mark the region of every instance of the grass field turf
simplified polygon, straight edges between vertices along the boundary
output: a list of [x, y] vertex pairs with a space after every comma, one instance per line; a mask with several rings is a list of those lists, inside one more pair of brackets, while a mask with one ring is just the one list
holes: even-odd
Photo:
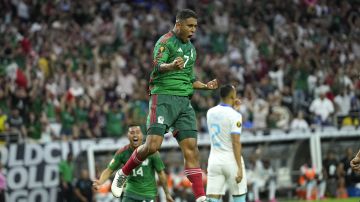
[[360, 202], [360, 198], [358, 197], [354, 198], [342, 199], [332, 199], [316, 200], [311, 201], [303, 200], [279, 200], [279, 202]]

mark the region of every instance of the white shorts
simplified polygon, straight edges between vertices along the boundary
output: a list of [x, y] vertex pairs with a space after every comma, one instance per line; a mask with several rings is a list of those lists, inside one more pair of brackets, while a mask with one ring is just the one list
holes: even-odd
[[236, 162], [228, 164], [209, 164], [208, 168], [207, 169], [208, 172], [207, 177], [207, 186], [206, 193], [207, 195], [211, 194], [216, 195], [225, 195], [226, 188], [228, 188], [230, 192], [231, 195], [242, 195], [246, 193], [247, 193], [247, 181], [244, 163], [243, 159], [241, 159], [242, 163], [242, 167], [243, 175], [242, 181], [240, 183], [236, 183], [235, 179], [237, 175], [238, 168]]

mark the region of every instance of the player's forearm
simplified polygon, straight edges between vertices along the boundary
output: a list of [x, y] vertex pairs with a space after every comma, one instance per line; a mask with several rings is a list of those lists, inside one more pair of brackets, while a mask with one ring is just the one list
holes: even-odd
[[102, 184], [107, 180], [108, 180], [111, 175], [112, 175], [113, 172], [114, 171], [108, 168], [107, 168], [101, 173], [100, 178], [98, 181], [100, 185]]
[[208, 89], [207, 84], [205, 84], [199, 81], [195, 81], [193, 84], [193, 88], [196, 89]]
[[167, 177], [164, 171], [162, 171], [158, 173], [159, 180], [160, 184], [163, 189], [165, 193], [165, 194], [169, 194], [170, 193], [167, 185]]
[[158, 70], [160, 73], [164, 73], [169, 71], [173, 71], [175, 69], [175, 65], [172, 63], [164, 63], [160, 65], [159, 64]]
[[360, 150], [359, 150], [356, 156], [358, 158], [360, 158]]
[[233, 141], [235, 140], [232, 141], [233, 151], [237, 165], [239, 169], [242, 169], [241, 158], [241, 152], [242, 148], [241, 144], [239, 140], [237, 140]]

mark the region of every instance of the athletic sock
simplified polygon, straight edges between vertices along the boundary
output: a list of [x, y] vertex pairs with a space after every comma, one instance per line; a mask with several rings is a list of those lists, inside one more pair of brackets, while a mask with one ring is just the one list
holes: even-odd
[[127, 176], [131, 173], [131, 171], [143, 162], [143, 159], [140, 159], [138, 155], [137, 148], [132, 154], [128, 161], [126, 163], [122, 168], [122, 172]]
[[196, 199], [198, 199], [200, 197], [205, 196], [205, 193], [203, 185], [202, 176], [202, 170], [199, 168], [186, 168], [184, 172], [187, 177], [192, 184], [192, 190], [194, 194], [195, 198]]

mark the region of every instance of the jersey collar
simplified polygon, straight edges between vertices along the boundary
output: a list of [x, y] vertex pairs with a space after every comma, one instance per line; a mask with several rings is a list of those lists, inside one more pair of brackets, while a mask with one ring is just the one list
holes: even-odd
[[221, 103], [218, 105], [225, 107], [233, 107], [231, 105], [223, 103]]
[[187, 44], [191, 41], [189, 39], [187, 43], [186, 41], [186, 43], [181, 40], [181, 37], [180, 39], [172, 29], [171, 32], [175, 37], [175, 38], [183, 44]]

